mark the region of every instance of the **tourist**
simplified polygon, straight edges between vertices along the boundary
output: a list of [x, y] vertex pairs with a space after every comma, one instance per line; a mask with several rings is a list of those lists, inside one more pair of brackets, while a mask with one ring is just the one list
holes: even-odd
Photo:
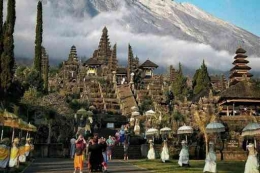
[[166, 163], [164, 162], [169, 161], [169, 151], [167, 143], [167, 140], [164, 140], [163, 145], [162, 151], [161, 154], [161, 158], [162, 162]]
[[76, 140], [73, 136], [70, 140], [70, 145], [71, 143], [70, 149], [70, 153], [71, 159], [73, 159], [75, 154], [75, 142]]
[[182, 144], [182, 148], [179, 155], [179, 159], [178, 164], [181, 166], [189, 166], [189, 153], [187, 143], [184, 139], [181, 143]]
[[119, 145], [124, 144], [125, 138], [125, 132], [124, 127], [122, 124], [120, 131], [119, 130], [120, 138]]
[[90, 173], [93, 169], [97, 169], [102, 170], [102, 166], [104, 172], [107, 172], [107, 166], [106, 162], [105, 162], [103, 157], [102, 152], [103, 151], [105, 150], [107, 146], [105, 141], [101, 139], [98, 139], [98, 135], [96, 133], [93, 138], [89, 143], [89, 151], [88, 168]]
[[74, 169], [75, 169], [74, 173], [76, 173], [76, 172], [79, 168], [80, 173], [82, 173], [83, 169], [83, 152], [85, 148], [86, 144], [86, 142], [83, 136], [84, 135], [79, 135], [78, 139], [75, 141], [76, 147], [74, 159]]
[[208, 172], [215, 173], [217, 172], [216, 165], [217, 167], [216, 162], [216, 155], [214, 149], [214, 144], [211, 140], [209, 143], [209, 151], [206, 157], [205, 164], [205, 166], [203, 172]]
[[[102, 149], [102, 153], [103, 157], [105, 163], [107, 163], [107, 159], [108, 161], [107, 156], [107, 151], [106, 153], [107, 147], [105, 147]], [[101, 139], [102, 143], [106, 143], [106, 138], [101, 137]]]
[[124, 144], [123, 148], [124, 146], [124, 160], [128, 160], [128, 154], [129, 144], [127, 140], [125, 140]]
[[150, 148], [148, 152], [147, 158], [150, 160], [156, 159], [155, 158], [155, 149], [154, 151], [153, 141], [151, 140], [149, 140]]
[[112, 158], [112, 147], [114, 144], [114, 142], [111, 136], [109, 136], [109, 139], [107, 139], [106, 143], [108, 147], [107, 148], [107, 154], [108, 160], [111, 160]]
[[116, 145], [120, 145], [120, 135], [119, 130], [115, 133], [115, 137], [116, 141], [115, 140]]
[[257, 152], [254, 147], [254, 144], [250, 143], [247, 146], [247, 150], [249, 151], [248, 158], [245, 166], [245, 170], [244, 173], [259, 173], [259, 165], [257, 157]]

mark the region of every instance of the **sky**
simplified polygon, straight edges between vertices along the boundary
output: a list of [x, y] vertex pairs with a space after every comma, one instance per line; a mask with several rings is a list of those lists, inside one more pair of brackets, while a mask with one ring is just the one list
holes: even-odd
[[[170, 65], [177, 67], [180, 61], [184, 66], [194, 69], [199, 68], [204, 59], [209, 68], [219, 70], [227, 71], [231, 68], [234, 55], [224, 50], [216, 50], [209, 45], [187, 41], [179, 40], [169, 35], [165, 36], [144, 33], [140, 34], [132, 32], [120, 24], [124, 17], [131, 15], [130, 11], [123, 6], [116, 11], [108, 12], [103, 12], [94, 17], [85, 14], [85, 8], [87, 0], [45, 0], [43, 15], [44, 30], [43, 35], [43, 44], [51, 60], [57, 60], [62, 61], [67, 59], [72, 45], [76, 46], [79, 57], [85, 56], [90, 58], [96, 48], [97, 50], [103, 27], [107, 25], [111, 46], [117, 42], [117, 55], [120, 62], [127, 62], [128, 45], [130, 42], [135, 55], [139, 57], [142, 64], [147, 58], [156, 63], [161, 67], [166, 67]], [[36, 17], [36, 12], [37, 0], [17, 0], [16, 3], [17, 14], [14, 37], [15, 41], [15, 57], [34, 58], [34, 48]], [[250, 59], [252, 69], [260, 69], [260, 58], [254, 57]], [[104, 0], [102, 1], [110, 2], [112, 7], [118, 3], [122, 3], [123, 0]], [[206, 11], [210, 11], [206, 8], [202, 7], [194, 1], [194, 4]], [[162, 2], [159, 0], [150, 0], [154, 2]], [[222, 1], [220, 0], [209, 0], [212, 1]], [[242, 28], [246, 28], [245, 24]], [[101, 0], [95, 0], [100, 2]]]
[[249, 31], [254, 34], [258, 36], [260, 36], [260, 4], [260, 0], [174, 0], [177, 2], [188, 2], [193, 4], [199, 7], [205, 11], [219, 18], [229, 22]]

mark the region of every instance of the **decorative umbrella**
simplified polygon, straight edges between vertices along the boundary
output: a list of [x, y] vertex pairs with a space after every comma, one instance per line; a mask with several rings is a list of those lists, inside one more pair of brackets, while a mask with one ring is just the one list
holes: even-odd
[[139, 108], [136, 106], [134, 106], [130, 108], [132, 109], [130, 110], [135, 111], [139, 111]]
[[206, 127], [206, 132], [209, 133], [218, 133], [226, 131], [225, 130], [225, 126], [221, 123], [216, 122], [213, 122], [209, 123]]
[[136, 111], [134, 113], [133, 111], [131, 115], [133, 116], [131, 117], [134, 117], [140, 116], [140, 113]]
[[93, 112], [91, 111], [87, 111], [87, 115], [91, 117], [93, 116]]
[[82, 115], [86, 115], [87, 113], [87, 111], [83, 108], [82, 108], [78, 110], [77, 113], [78, 114]]
[[95, 110], [96, 108], [96, 107], [92, 105], [88, 108], [91, 110]]
[[161, 131], [159, 132], [164, 133], [168, 133], [172, 131], [172, 129], [168, 127], [165, 127], [159, 130]]
[[[4, 120], [5, 118], [4, 122], [4, 126], [7, 126], [13, 128], [13, 131], [12, 140], [13, 142], [14, 132], [14, 128], [17, 128], [18, 125], [17, 124], [18, 116], [5, 110], [3, 114]], [[2, 129], [1, 136], [2, 137], [3, 135], [3, 131]]]
[[146, 135], [154, 135], [158, 133], [158, 130], [154, 128], [151, 128], [146, 131]]
[[185, 134], [186, 140], [187, 143], [187, 134], [192, 134], [193, 132], [193, 128], [190, 126], [182, 125], [184, 126], [182, 126], [177, 130], [177, 134]]
[[242, 136], [252, 136], [259, 135], [260, 133], [260, 124], [256, 123], [249, 123], [242, 131]]

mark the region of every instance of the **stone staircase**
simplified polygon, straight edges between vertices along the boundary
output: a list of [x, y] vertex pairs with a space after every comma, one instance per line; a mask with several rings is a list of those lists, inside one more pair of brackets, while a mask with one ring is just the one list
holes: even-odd
[[[128, 158], [131, 159], [142, 159], [143, 157], [141, 155], [141, 146], [139, 145], [129, 145], [128, 154]], [[120, 146], [114, 146], [112, 149], [112, 159], [123, 159], [124, 157], [124, 149], [122, 145]]]
[[119, 103], [119, 99], [117, 97], [116, 91], [115, 87], [113, 83], [109, 81], [105, 81], [107, 82], [100, 84], [102, 95], [104, 100], [105, 108], [107, 112], [111, 112], [113, 114], [121, 114], [120, 104]]
[[87, 92], [88, 96], [88, 99], [91, 105], [95, 106], [97, 110], [103, 110], [104, 108], [104, 102], [100, 88], [100, 86], [99, 82], [95, 81], [91, 81], [90, 83], [89, 81], [88, 92], [87, 90], [88, 94]]
[[133, 94], [129, 86], [130, 85], [121, 85], [117, 87], [117, 95], [120, 101], [120, 105], [122, 112], [122, 114], [127, 116], [131, 116], [131, 111], [132, 113], [131, 107], [136, 106], [137, 106], [137, 104]]

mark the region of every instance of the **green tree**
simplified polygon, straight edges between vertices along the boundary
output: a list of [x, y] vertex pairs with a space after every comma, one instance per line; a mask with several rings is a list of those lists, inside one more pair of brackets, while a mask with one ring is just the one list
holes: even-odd
[[174, 94], [174, 96], [180, 99], [182, 99], [186, 96], [187, 96], [188, 93], [187, 78], [183, 75], [182, 68], [181, 64], [179, 62], [179, 70], [176, 76], [176, 78], [174, 82], [172, 84], [172, 90]]
[[[3, 50], [3, 0], [0, 0], [0, 75], [1, 73], [1, 57]], [[0, 84], [1, 82], [1, 76], [0, 78]]]
[[154, 108], [153, 102], [150, 96], [145, 96], [142, 102], [141, 101], [140, 110], [141, 113], [145, 113], [147, 111], [151, 109], [155, 109]]
[[[37, 20], [36, 29], [35, 46], [35, 52], [34, 63], [34, 67], [41, 75], [42, 71], [41, 67], [42, 51], [42, 37], [43, 29], [42, 10], [42, 3], [43, 2], [39, 1], [37, 7]], [[41, 77], [41, 76], [42, 75], [38, 76]]]
[[43, 89], [43, 79], [41, 77], [40, 73], [34, 69], [33, 68], [30, 72], [25, 78], [26, 83], [29, 87], [37, 89], [37, 91], [42, 91]]
[[13, 36], [15, 24], [16, 17], [15, 6], [15, 0], [8, 0], [7, 11], [7, 16], [6, 21], [4, 25], [4, 32], [3, 51], [1, 57], [1, 88], [4, 90], [5, 94], [12, 83], [13, 78], [14, 74], [14, 67], [15, 63], [14, 54], [14, 40]]
[[196, 81], [194, 83], [193, 81], [194, 87], [194, 94], [198, 94], [199, 93], [203, 90], [206, 89], [210, 89], [211, 87], [211, 83], [207, 68], [207, 66], [205, 64], [204, 59], [200, 69], [198, 70], [197, 71], [195, 75], [196, 75], [194, 80]]

